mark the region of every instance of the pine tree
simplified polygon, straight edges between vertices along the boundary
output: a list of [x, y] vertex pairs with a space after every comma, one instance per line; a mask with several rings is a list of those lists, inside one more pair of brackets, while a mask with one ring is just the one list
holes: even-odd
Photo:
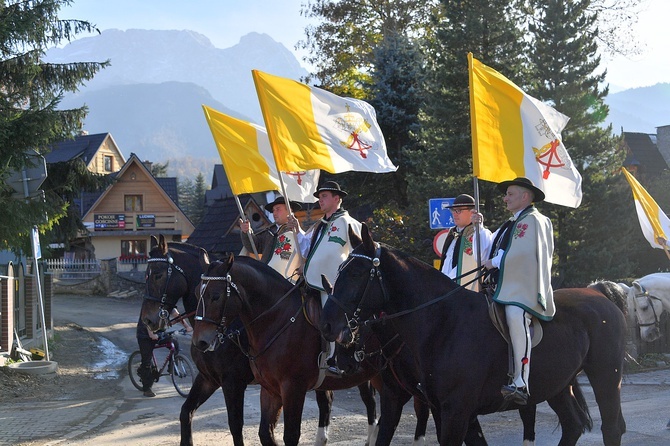
[[14, 171], [20, 171], [29, 163], [28, 152], [30, 148], [42, 154], [46, 152], [50, 144], [70, 138], [79, 132], [86, 112], [85, 107], [68, 110], [56, 110], [63, 93], [74, 91], [85, 81], [91, 79], [99, 69], [106, 67], [107, 63], [77, 62], [60, 64], [44, 63], [42, 58], [49, 46], [56, 45], [81, 33], [97, 31], [93, 25], [85, 21], [73, 20], [59, 20], [57, 14], [62, 6], [69, 4], [69, 0], [40, 1], [36, 0], [11, 0], [0, 3], [0, 82], [2, 93], [0, 97], [0, 179], [0, 205], [5, 211], [0, 221], [0, 248], [10, 249], [28, 245], [28, 235], [32, 226], [38, 224], [41, 231], [54, 227], [67, 213], [68, 204], [58, 200], [48, 200], [44, 202], [40, 199], [26, 201], [13, 199], [4, 179]]
[[[583, 199], [581, 207], [575, 210], [556, 206], [543, 208], [553, 221], [557, 232], [555, 251], [558, 260], [555, 265], [559, 285], [584, 285], [599, 277], [625, 277], [632, 267], [626, 252], [630, 247], [625, 240], [607, 235], [615, 233], [621, 218], [612, 212], [622, 200], [623, 188], [613, 186], [621, 181], [614, 174], [622, 164], [623, 154], [616, 139], [612, 135], [611, 127], [601, 126], [609, 111], [604, 101], [609, 89], [601, 87], [605, 80], [605, 70], [600, 69], [597, 41], [597, 13], [590, 12], [591, 0], [543, 0], [535, 2], [536, 14], [529, 27], [534, 40], [530, 58], [534, 82], [529, 93], [538, 99], [549, 103], [571, 119], [562, 133], [563, 141], [572, 159], [583, 178]], [[603, 259], [602, 253], [619, 260], [612, 262]]]
[[203, 174], [199, 173], [196, 178], [193, 191], [193, 195], [191, 199], [191, 213], [189, 217], [194, 225], [196, 225], [201, 222], [204, 217], [205, 211], [205, 195], [207, 188]]

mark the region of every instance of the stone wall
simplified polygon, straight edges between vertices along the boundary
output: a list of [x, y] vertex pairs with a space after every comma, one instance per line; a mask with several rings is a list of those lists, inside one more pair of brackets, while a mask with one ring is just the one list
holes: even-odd
[[144, 277], [144, 272], [124, 273], [117, 272], [117, 258], [101, 260], [101, 271], [100, 275], [92, 279], [84, 281], [73, 281], [63, 280], [53, 283], [54, 294], [102, 295], [135, 294], [142, 294], [145, 288]]

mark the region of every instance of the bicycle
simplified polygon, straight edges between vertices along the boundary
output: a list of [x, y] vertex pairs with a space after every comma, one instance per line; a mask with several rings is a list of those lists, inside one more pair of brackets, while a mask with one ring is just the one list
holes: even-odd
[[[180, 353], [178, 340], [174, 336], [175, 330], [167, 331], [157, 333], [159, 337], [153, 348], [152, 357], [152, 371], [154, 378], [154, 382], [158, 382], [160, 377], [170, 375], [174, 386], [178, 393], [183, 397], [187, 397], [193, 384], [195, 367], [189, 358]], [[135, 388], [142, 391], [143, 387], [140, 379], [139, 370], [141, 363], [141, 355], [139, 349], [130, 355], [128, 362], [128, 371], [130, 379]], [[156, 350], [166, 348], [168, 353], [160, 369], [158, 367], [158, 362], [156, 358]], [[184, 334], [186, 330], [180, 330], [180, 333]]]

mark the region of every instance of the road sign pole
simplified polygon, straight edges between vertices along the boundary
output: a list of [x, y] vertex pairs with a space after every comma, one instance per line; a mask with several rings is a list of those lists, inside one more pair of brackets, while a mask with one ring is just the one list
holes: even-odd
[[39, 272], [39, 263], [38, 261], [41, 257], [41, 250], [39, 242], [39, 234], [37, 226], [33, 226], [31, 236], [34, 264], [34, 275], [37, 282], [38, 297], [39, 301], [42, 326], [42, 332], [44, 340], [45, 359], [49, 361], [50, 359], [47, 334], [45, 313], [44, 308], [44, 302], [42, 290], [41, 278]]

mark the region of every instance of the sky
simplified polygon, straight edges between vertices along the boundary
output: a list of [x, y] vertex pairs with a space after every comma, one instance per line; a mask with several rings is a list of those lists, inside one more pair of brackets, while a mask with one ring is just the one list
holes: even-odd
[[[251, 32], [265, 33], [294, 52], [303, 65], [302, 58], [306, 53], [295, 51], [296, 43], [304, 38], [304, 29], [310, 22], [300, 14], [301, 4], [308, 0], [117, 0], [110, 1], [95, 0], [74, 0], [70, 7], [60, 9], [59, 18], [77, 18], [94, 23], [102, 31], [113, 28], [120, 29], [194, 30], [204, 35], [218, 48], [228, 48], [238, 43], [241, 37]], [[603, 55], [603, 67], [608, 69], [607, 79], [611, 93], [624, 89], [653, 85], [660, 82], [670, 82], [670, 59], [667, 55], [670, 42], [670, 0], [642, 0], [642, 5], [637, 24], [632, 28], [642, 50], [641, 54], [625, 57]]]

